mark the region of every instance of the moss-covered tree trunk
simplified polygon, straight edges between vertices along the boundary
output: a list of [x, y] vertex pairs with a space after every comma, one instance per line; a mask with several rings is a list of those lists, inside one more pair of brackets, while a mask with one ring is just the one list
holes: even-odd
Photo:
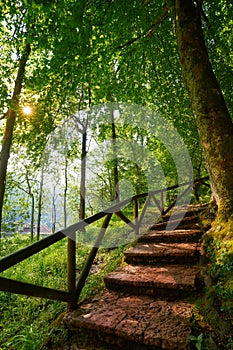
[[212, 68], [205, 43], [201, 22], [200, 9], [193, 0], [175, 0], [175, 18], [176, 36], [178, 47], [182, 72], [184, 81], [188, 90], [200, 137], [203, 148], [211, 183], [213, 196], [218, 206], [219, 219], [228, 219], [233, 212], [233, 125], [222, 93]]

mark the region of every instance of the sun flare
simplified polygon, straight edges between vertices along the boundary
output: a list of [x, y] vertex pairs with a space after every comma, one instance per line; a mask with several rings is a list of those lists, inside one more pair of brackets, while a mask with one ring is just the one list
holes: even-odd
[[32, 113], [32, 108], [29, 106], [23, 106], [23, 108], [22, 109], [24, 114], [27, 115], [31, 115]]

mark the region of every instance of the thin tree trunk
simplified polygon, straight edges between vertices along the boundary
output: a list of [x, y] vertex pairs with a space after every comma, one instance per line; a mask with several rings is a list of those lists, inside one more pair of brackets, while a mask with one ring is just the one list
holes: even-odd
[[112, 110], [112, 121], [111, 125], [112, 133], [112, 140], [113, 158], [113, 183], [114, 187], [113, 196], [114, 196], [113, 200], [119, 201], [119, 194], [120, 196], [119, 189], [119, 184], [118, 165], [117, 151], [116, 144], [116, 136], [117, 138], [116, 132], [114, 116], [114, 112]]
[[31, 240], [33, 240], [34, 236], [34, 222], [35, 206], [35, 198], [32, 191], [32, 187], [30, 183], [30, 180], [28, 176], [28, 171], [26, 167], [26, 180], [28, 188], [28, 195], [30, 196], [31, 200], [31, 213], [30, 228]]
[[2, 148], [0, 154], [0, 238], [1, 236], [2, 213], [5, 190], [6, 182], [7, 167], [10, 154], [10, 150], [12, 142], [14, 125], [15, 125], [16, 116], [19, 102], [19, 97], [21, 92], [23, 79], [25, 72], [26, 64], [30, 53], [31, 47], [30, 49], [30, 44], [26, 44], [24, 51], [21, 58], [19, 62], [19, 67], [16, 79], [13, 93], [11, 101], [11, 106], [7, 113], [7, 118], [6, 123], [2, 145]]
[[52, 205], [52, 233], [55, 233], [56, 227], [56, 192], [55, 194], [56, 189], [54, 186], [53, 190]]
[[[81, 161], [81, 168], [80, 189], [80, 200], [79, 213], [79, 217], [80, 221], [85, 219], [86, 201], [86, 166], [87, 146], [87, 136], [88, 118], [88, 114], [87, 117], [85, 121], [83, 121], [82, 132], [82, 140]], [[90, 109], [91, 107], [91, 90], [89, 85], [88, 87], [88, 103]], [[79, 110], [80, 110], [82, 98], [80, 101]]]
[[87, 137], [86, 126], [84, 131], [83, 129], [82, 137], [82, 141], [81, 160], [81, 170], [80, 189], [80, 199], [79, 218], [80, 220], [84, 220], [85, 216], [85, 207], [86, 185], [86, 159], [87, 151], [86, 147], [87, 141]]
[[64, 197], [63, 209], [64, 211], [64, 228], [68, 227], [67, 226], [67, 197], [68, 181], [68, 160], [69, 159], [65, 158], [65, 180]]
[[32, 192], [30, 193], [31, 199], [31, 225], [30, 223], [31, 229], [31, 240], [33, 240], [34, 236], [34, 221], [35, 205], [35, 198]]
[[213, 196], [218, 206], [219, 219], [226, 220], [233, 213], [233, 125], [222, 93], [210, 63], [202, 29], [199, 6], [191, 0], [176, 0], [175, 11], [176, 37], [177, 41], [183, 78], [189, 94], [199, 133], [210, 178]]
[[44, 174], [44, 167], [42, 167], [41, 174], [40, 184], [39, 189], [38, 206], [37, 226], [37, 240], [41, 239], [40, 238], [40, 229], [41, 225], [42, 207], [42, 200], [43, 192]]

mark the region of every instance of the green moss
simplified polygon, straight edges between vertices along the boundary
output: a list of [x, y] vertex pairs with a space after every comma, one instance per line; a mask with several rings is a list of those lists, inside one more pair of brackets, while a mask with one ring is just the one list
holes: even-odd
[[[203, 247], [206, 254], [208, 263], [206, 268], [206, 272], [209, 282], [206, 286], [202, 297], [196, 304], [197, 310], [195, 314], [195, 319], [196, 335], [204, 333], [204, 348], [209, 349], [232, 349], [233, 341], [231, 336], [233, 333], [233, 220], [230, 218], [227, 222], [223, 221], [219, 221], [216, 215], [216, 209], [211, 211], [209, 207], [208, 210], [200, 215], [201, 227], [206, 229], [206, 233], [203, 235], [202, 242]], [[212, 225], [212, 227], [208, 229]]]
[[199, 214], [199, 220], [200, 226], [203, 232], [207, 232], [211, 227], [212, 224], [216, 217], [217, 213], [217, 206], [213, 204], [215, 203], [210, 202], [209, 206], [204, 211]]
[[224, 223], [230, 221], [232, 221], [233, 223], [233, 201], [231, 200], [227, 200], [223, 199], [225, 200], [220, 200], [218, 204], [218, 212], [217, 217], [216, 219], [217, 223]]

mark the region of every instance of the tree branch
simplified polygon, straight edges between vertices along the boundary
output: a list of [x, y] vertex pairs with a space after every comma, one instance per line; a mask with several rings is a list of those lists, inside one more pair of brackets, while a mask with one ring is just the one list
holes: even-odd
[[170, 10], [173, 6], [173, 5], [169, 3], [169, 5], [167, 2], [167, 4], [163, 6], [163, 12], [155, 21], [148, 29], [146, 33], [147, 34], [142, 34], [136, 37], [131, 39], [124, 44], [118, 46], [117, 49], [121, 49], [125, 48], [129, 46], [135, 42], [143, 38], [147, 38], [153, 36], [155, 31], [155, 28], [159, 26], [163, 21], [165, 19], [168, 17]]

